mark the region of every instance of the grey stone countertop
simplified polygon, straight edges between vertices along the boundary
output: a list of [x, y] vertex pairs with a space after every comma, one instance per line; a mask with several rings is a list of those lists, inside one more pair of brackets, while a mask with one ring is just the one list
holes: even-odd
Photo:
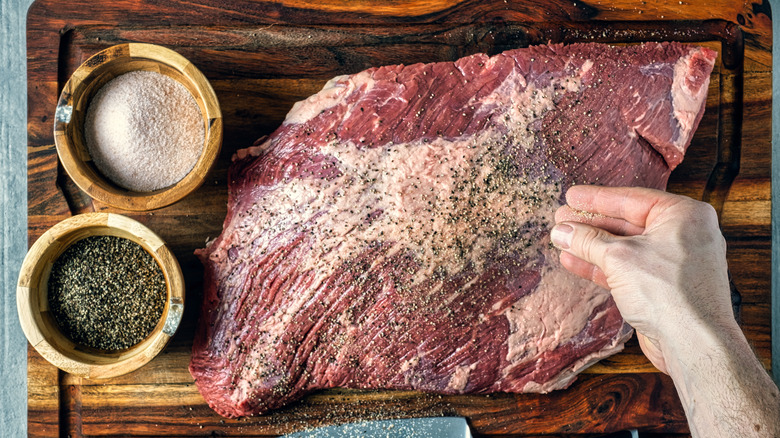
[[0, 399], [0, 434], [5, 437], [26, 436], [26, 355], [27, 343], [18, 321], [16, 309], [16, 287], [18, 271], [27, 249], [26, 192], [26, 116], [27, 112], [26, 91], [26, 61], [25, 26], [27, 9], [33, 0], [0, 0], [0, 83], [0, 280], [0, 380], [2, 387]]

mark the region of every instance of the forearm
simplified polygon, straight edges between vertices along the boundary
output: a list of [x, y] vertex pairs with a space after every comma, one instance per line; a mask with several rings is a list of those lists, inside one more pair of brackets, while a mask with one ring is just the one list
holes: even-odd
[[668, 354], [664, 353], [670, 375], [675, 382], [694, 437], [780, 437], [780, 395], [776, 386], [755, 356], [738, 326], [734, 324], [720, 330], [705, 330], [685, 336], [678, 334], [673, 344], [667, 348]]

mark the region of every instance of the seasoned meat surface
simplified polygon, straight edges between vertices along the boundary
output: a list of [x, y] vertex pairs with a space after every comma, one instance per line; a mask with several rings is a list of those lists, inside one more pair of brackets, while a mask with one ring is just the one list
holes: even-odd
[[478, 54], [453, 62], [386, 66], [332, 79], [320, 92], [294, 106], [281, 126], [265, 140], [236, 154], [230, 172], [228, 211], [222, 234], [197, 253], [205, 267], [204, 303], [189, 368], [205, 400], [220, 414], [231, 417], [259, 414], [282, 406], [318, 389], [337, 387], [409, 389], [442, 393], [543, 392], [567, 387], [583, 368], [620, 350], [631, 333], [606, 291], [563, 270], [548, 238], [554, 213], [571, 184], [594, 184], [664, 188], [670, 173], [681, 161], [702, 115], [715, 53], [709, 49], [672, 43], [619, 47], [591, 44], [537, 46], [489, 56]]

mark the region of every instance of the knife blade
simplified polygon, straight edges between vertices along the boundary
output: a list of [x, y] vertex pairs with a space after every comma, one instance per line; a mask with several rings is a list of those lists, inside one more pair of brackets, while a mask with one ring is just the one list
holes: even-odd
[[282, 438], [335, 438], [339, 437], [356, 438], [460, 438], [472, 438], [470, 430], [464, 418], [454, 417], [437, 417], [433, 418], [417, 418], [367, 421], [322, 427], [316, 429], [288, 434]]

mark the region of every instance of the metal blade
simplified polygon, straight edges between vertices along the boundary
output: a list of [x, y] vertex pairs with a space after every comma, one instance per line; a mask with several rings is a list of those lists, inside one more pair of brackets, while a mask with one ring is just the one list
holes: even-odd
[[404, 438], [472, 438], [470, 431], [464, 418], [452, 417], [440, 417], [436, 418], [420, 418], [370, 421], [323, 427], [311, 430], [284, 435], [284, 438]]

